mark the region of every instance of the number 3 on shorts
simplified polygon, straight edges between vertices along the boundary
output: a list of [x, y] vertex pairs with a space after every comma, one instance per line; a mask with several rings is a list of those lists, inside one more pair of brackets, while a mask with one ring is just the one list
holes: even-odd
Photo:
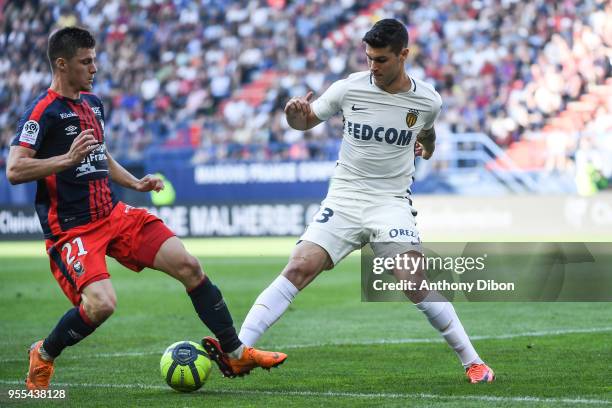
[[[67, 242], [62, 247], [62, 251], [67, 250], [66, 258], [66, 262], [69, 266], [70, 265], [72, 264], [76, 257], [71, 256], [72, 249], [72, 245], [71, 244]], [[83, 245], [83, 243], [80, 237], [76, 237], [72, 242], [72, 243], [77, 245], [78, 251], [77, 256], [81, 256], [86, 254], [89, 253], [85, 249]]]
[[321, 210], [319, 214], [319, 218], [315, 219], [316, 222], [321, 223], [325, 223], [334, 215], [334, 211], [331, 209], [327, 207], [326, 207]]

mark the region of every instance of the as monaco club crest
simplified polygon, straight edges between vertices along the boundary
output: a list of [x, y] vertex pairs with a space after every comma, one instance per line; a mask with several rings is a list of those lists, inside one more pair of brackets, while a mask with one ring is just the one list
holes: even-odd
[[415, 125], [418, 118], [420, 112], [418, 110], [414, 109], [409, 109], [409, 111], [407, 114], [406, 119], [406, 123], [409, 128], [413, 127]]

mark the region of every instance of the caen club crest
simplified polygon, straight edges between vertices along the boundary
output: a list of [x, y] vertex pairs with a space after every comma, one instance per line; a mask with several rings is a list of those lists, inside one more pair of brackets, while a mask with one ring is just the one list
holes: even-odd
[[415, 125], [418, 118], [420, 112], [418, 110], [414, 109], [409, 109], [409, 111], [407, 114], [406, 119], [406, 123], [409, 128], [413, 127]]
[[77, 275], [77, 276], [81, 276], [85, 271], [85, 269], [84, 267], [79, 260], [78, 260], [74, 262], [73, 267], [74, 270]]

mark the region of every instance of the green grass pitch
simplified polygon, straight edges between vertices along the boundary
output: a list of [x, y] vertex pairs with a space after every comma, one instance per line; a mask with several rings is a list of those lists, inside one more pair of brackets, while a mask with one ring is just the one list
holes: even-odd
[[[7, 398], [10, 389], [22, 389], [28, 362], [25, 349], [34, 341], [46, 335], [70, 305], [51, 276], [42, 243], [0, 243], [0, 406], [149, 407], [265, 407], [274, 405], [286, 407], [334, 406], [505, 407], [612, 406], [612, 303], [459, 303], [455, 306], [479, 353], [495, 370], [499, 379], [493, 384], [469, 385], [458, 360], [417, 310], [408, 303], [364, 303], [360, 302], [359, 257], [349, 257], [334, 270], [323, 274], [297, 298], [285, 315], [260, 341], [259, 347], [287, 352], [289, 357], [284, 365], [269, 372], [257, 370], [243, 379], [224, 379], [216, 369], [202, 389], [189, 395], [176, 392], [166, 386], [159, 372], [159, 360], [165, 347], [178, 340], [198, 340], [209, 333], [198, 319], [181, 285], [158, 271], [146, 270], [139, 274], [128, 271], [109, 258], [108, 265], [119, 300], [115, 314], [89, 338], [65, 351], [57, 361], [53, 388], [66, 390], [66, 400], [16, 400]], [[295, 240], [283, 238], [187, 240], [185, 245], [201, 259], [206, 271], [222, 290], [238, 327], [258, 293], [274, 279], [285, 263]]]

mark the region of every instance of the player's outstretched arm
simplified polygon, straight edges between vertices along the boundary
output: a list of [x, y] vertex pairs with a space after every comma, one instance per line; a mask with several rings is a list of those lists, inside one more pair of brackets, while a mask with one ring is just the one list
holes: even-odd
[[314, 94], [311, 90], [306, 96], [300, 97], [292, 97], [287, 103], [284, 110], [288, 124], [293, 128], [299, 130], [307, 130], [312, 128], [322, 122], [313, 112], [310, 103]]
[[159, 177], [149, 174], [140, 179], [138, 179], [112, 158], [112, 156], [107, 151], [107, 157], [109, 169], [110, 177], [113, 181], [122, 186], [128, 188], [141, 192], [145, 192], [154, 191], [158, 192], [164, 189], [164, 183]]
[[40, 159], [34, 158], [36, 151], [27, 147], [19, 146], [11, 146], [7, 163], [6, 170], [7, 178], [11, 184], [18, 184], [44, 178], [48, 176], [62, 171], [78, 164], [97, 146], [98, 142], [93, 135], [93, 129], [89, 129], [82, 132], [74, 139], [69, 151], [64, 154], [45, 159]]
[[436, 135], [434, 127], [430, 129], [425, 129], [421, 130], [417, 136], [417, 142], [415, 148], [415, 154], [427, 160], [432, 156], [435, 149], [435, 145]]

